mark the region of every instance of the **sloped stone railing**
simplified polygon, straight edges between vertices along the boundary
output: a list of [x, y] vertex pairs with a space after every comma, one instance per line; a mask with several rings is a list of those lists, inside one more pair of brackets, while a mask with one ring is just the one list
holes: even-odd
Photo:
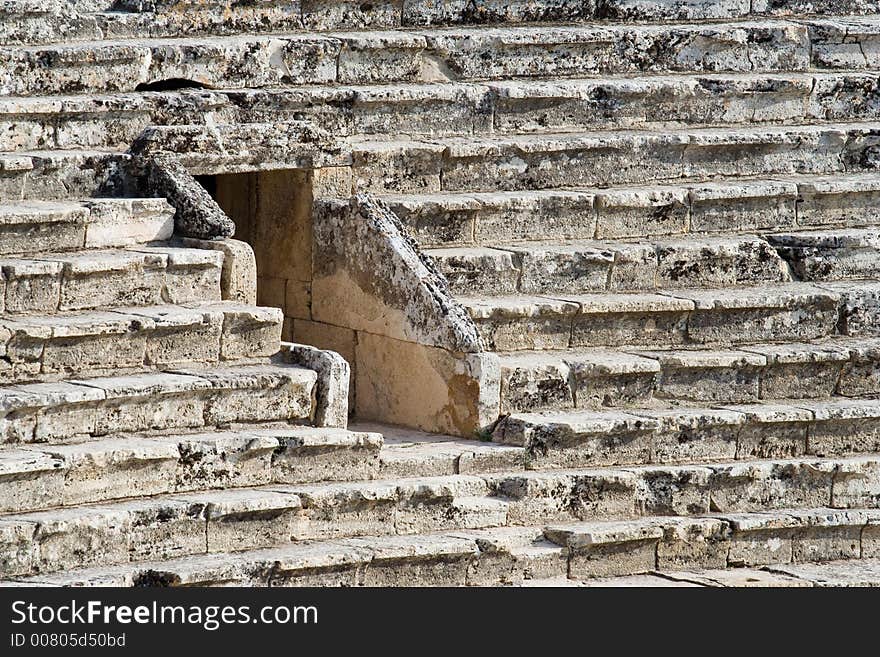
[[472, 437], [497, 418], [500, 375], [497, 357], [484, 352], [475, 324], [448, 290], [447, 282], [409, 236], [394, 213], [384, 203], [367, 194], [357, 194], [349, 199], [323, 199], [315, 202], [313, 240], [312, 320], [320, 325], [353, 332], [356, 412], [359, 418], [390, 422], [427, 430]]

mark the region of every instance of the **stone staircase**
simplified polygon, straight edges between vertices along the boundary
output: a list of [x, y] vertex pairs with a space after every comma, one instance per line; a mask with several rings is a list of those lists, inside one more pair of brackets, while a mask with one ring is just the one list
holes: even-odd
[[[868, 1], [547, 0], [439, 3], [416, 0], [264, 2], [169, 0], [6, 1], [0, 8], [0, 582], [6, 585], [674, 585], [729, 586], [880, 585], [880, 106], [880, 4]], [[128, 168], [143, 152], [176, 152], [194, 174], [302, 167], [303, 152], [288, 146], [312, 135], [333, 135], [337, 150], [309, 166], [338, 173], [318, 204], [368, 191], [393, 212], [437, 270], [480, 337], [481, 356], [497, 364], [497, 378], [465, 400], [493, 412], [477, 435], [452, 436], [362, 421], [347, 428], [321, 419], [329, 389], [348, 390], [348, 374], [335, 355], [281, 342], [292, 337], [281, 309], [254, 305], [254, 280], [230, 282], [230, 270], [243, 267], [235, 240], [191, 240], [175, 228], [175, 209], [163, 198], [142, 198]]]

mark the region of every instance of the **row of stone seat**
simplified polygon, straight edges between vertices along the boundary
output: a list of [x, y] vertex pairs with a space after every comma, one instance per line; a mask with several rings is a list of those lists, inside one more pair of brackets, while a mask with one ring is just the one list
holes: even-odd
[[875, 16], [844, 22], [826, 19], [669, 25], [560, 26], [363, 32], [309, 33], [149, 40], [135, 39], [0, 47], [0, 95], [27, 96], [120, 92], [183, 84], [223, 88], [267, 87], [312, 84], [367, 84], [401, 82], [446, 82], [454, 80], [496, 80], [524, 77], [558, 78], [649, 73], [733, 72], [788, 72], [816, 70], [870, 70], [876, 63], [872, 57], [880, 28]]
[[302, 0], [298, 2], [266, 2], [243, 4], [228, 0], [76, 0], [70, 3], [57, 0], [6, 0], [0, 15], [6, 19], [0, 38], [2, 43], [22, 43], [103, 38], [121, 38], [146, 35], [154, 36], [209, 35], [286, 30], [320, 30], [459, 25], [494, 23], [605, 21], [634, 22], [706, 21], [753, 17], [872, 13], [879, 9], [874, 0], [824, 0], [820, 3], [797, 0], [752, 1], [738, 0], [709, 1], [705, 0], [604, 0], [600, 1], [532, 0], [438, 3], [427, 0], [382, 0], [372, 3], [329, 2], [325, 0]]

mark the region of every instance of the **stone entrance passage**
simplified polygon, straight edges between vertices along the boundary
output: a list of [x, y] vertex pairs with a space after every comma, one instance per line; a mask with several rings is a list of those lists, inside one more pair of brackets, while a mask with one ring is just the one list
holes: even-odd
[[283, 339], [292, 340], [297, 320], [310, 320], [310, 307], [312, 256], [312, 200], [311, 173], [303, 170], [283, 170], [211, 176], [203, 179], [203, 183], [221, 207], [236, 225], [236, 238], [250, 244], [254, 251], [257, 267], [257, 304], [283, 309], [284, 317]]

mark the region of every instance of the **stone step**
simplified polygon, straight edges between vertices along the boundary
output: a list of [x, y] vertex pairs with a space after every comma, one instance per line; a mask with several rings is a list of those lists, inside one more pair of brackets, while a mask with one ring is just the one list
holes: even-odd
[[58, 251], [123, 247], [166, 240], [172, 236], [174, 225], [174, 210], [165, 199], [94, 199], [67, 202], [39, 201], [7, 202], [0, 204], [0, 255], [29, 254]]
[[[856, 561], [849, 561], [845, 560], [821, 563], [804, 563], [768, 566], [764, 570], [775, 576], [793, 578], [804, 586], [808, 585], [825, 588], [832, 587], [880, 587], [880, 559], [866, 559]], [[703, 574], [710, 581], [721, 578], [713, 571]], [[678, 575], [683, 578], [688, 575]]]
[[[378, 536], [291, 544], [280, 548], [182, 557], [147, 563], [94, 567], [75, 571], [15, 579], [30, 585], [53, 586], [203, 586], [230, 585], [269, 586], [385, 586], [494, 585], [517, 582], [534, 577], [564, 577], [567, 566], [564, 550], [544, 538], [540, 527], [513, 531], [502, 529], [447, 532], [412, 536]], [[0, 580], [0, 586], [15, 585], [15, 580]]]
[[56, 251], [76, 251], [84, 249], [101, 249], [130, 246], [169, 239], [174, 230], [174, 210], [165, 199], [145, 199], [92, 199], [84, 201], [29, 201], [7, 202], [0, 204], [0, 256], [22, 253], [34, 254]]
[[299, 29], [314, 30], [415, 27], [445, 25], [516, 24], [520, 23], [601, 21], [640, 22], [700, 21], [772, 16], [783, 17], [816, 14], [823, 16], [877, 13], [880, 9], [874, 0], [840, 0], [807, 3], [797, 0], [766, 2], [689, 0], [672, 3], [661, 0], [612, 0], [600, 3], [573, 3], [556, 0], [502, 2], [487, 0], [465, 3], [438, 3], [425, 0], [408, 0], [402, 3], [386, 0], [372, 4], [353, 4], [345, 0], [334, 2], [307, 0], [297, 5], [278, 1], [243, 4], [232, 0], [196, 1], [167, 0], [146, 2], [139, 0], [71, 2], [20, 0], [8, 0], [0, 11], [5, 28], [0, 34], [0, 43], [9, 44], [145, 36], [221, 35]]
[[242, 360], [265, 359], [279, 352], [283, 318], [281, 309], [249, 306], [229, 301], [188, 304], [184, 306], [164, 305], [92, 311], [63, 312], [49, 315], [0, 317], [0, 382], [4, 385], [27, 382], [49, 382], [71, 377], [104, 376], [182, 366], [186, 367]]
[[44, 253], [28, 256], [0, 258], [0, 270], [3, 274], [3, 304], [0, 308], [6, 316], [129, 306], [149, 306], [165, 303], [180, 304], [204, 301], [220, 301], [220, 280], [224, 256], [222, 252], [213, 250], [164, 246], [141, 246], [120, 250], [98, 250], [57, 254]]
[[716, 513], [749, 513], [791, 508], [830, 507], [838, 509], [857, 508], [877, 508], [880, 501], [880, 459], [875, 455], [833, 459], [809, 458], [754, 460], [686, 465], [656, 465], [568, 470], [530, 471], [484, 475], [494, 495], [508, 503], [508, 522], [512, 525], [534, 525], [553, 522], [620, 520], [651, 516], [688, 516]]
[[780, 233], [767, 236], [768, 240], [791, 267], [793, 272], [800, 280], [815, 281], [826, 281], [876, 279], [880, 278], [880, 230], [874, 228], [844, 229]]
[[85, 14], [90, 11], [94, 11], [97, 7], [70, 3], [66, 8], [59, 0], [6, 0], [0, 8], [0, 44], [14, 44], [45, 43], [59, 40], [98, 39], [102, 36], [93, 17]]
[[139, 500], [66, 508], [0, 517], [0, 577], [52, 572], [100, 564], [106, 565], [188, 555], [274, 547], [294, 541], [322, 540], [370, 535], [407, 535], [429, 531], [458, 530], [505, 525], [506, 503], [486, 497], [488, 484], [480, 478], [461, 476], [453, 478], [443, 478], [325, 484], [277, 485], [261, 488], [185, 493]]
[[231, 120], [236, 115], [235, 108], [226, 94], [199, 89], [183, 89], [172, 91], [132, 92], [128, 93], [0, 98], [0, 151], [55, 149], [109, 149], [123, 151], [149, 126], [204, 122], [206, 114], [213, 113], [217, 120]]
[[626, 130], [577, 134], [567, 133], [494, 137], [453, 137], [431, 141], [386, 141], [352, 140], [352, 165], [355, 188], [376, 193], [496, 192], [565, 188], [576, 182], [578, 188], [644, 184], [645, 179], [659, 182], [680, 180], [708, 181], [714, 178], [768, 177], [804, 174], [826, 176], [835, 173], [870, 173], [874, 168], [872, 152], [879, 127], [874, 123], [813, 125], [793, 127], [768, 127], [671, 130], [658, 133]]
[[811, 43], [811, 57], [813, 66], [822, 69], [836, 69], [867, 70], [876, 69], [880, 60], [877, 53], [880, 48], [880, 24], [875, 16], [847, 16], [828, 20], [811, 20], [803, 22], [809, 31], [809, 39]]
[[542, 579], [524, 580], [518, 585], [532, 587], [635, 587], [639, 588], [672, 587], [734, 587], [739, 588], [876, 587], [880, 586], [880, 559], [861, 559], [857, 560], [843, 560], [820, 563], [805, 563], [767, 566], [760, 568], [695, 569], [683, 571], [658, 571], [648, 574], [578, 580], [558, 577]]
[[581, 410], [514, 414], [503, 417], [496, 427], [493, 436], [496, 441], [525, 447], [531, 468], [580, 467], [640, 464], [661, 464], [806, 455], [831, 457], [880, 451], [880, 402], [876, 399], [833, 398], [829, 400], [777, 400], [771, 403], [706, 407], [650, 408], [599, 411]]
[[815, 229], [830, 226], [852, 227], [880, 224], [876, 208], [880, 202], [880, 177], [872, 173], [851, 174], [835, 177], [799, 176], [768, 179], [604, 189], [518, 191], [469, 193], [458, 192], [386, 195], [382, 197], [422, 246], [446, 248], [517, 244], [540, 240], [579, 240], [640, 238], [694, 234]]
[[[685, 569], [722, 571], [731, 579], [749, 563], [753, 570], [768, 563], [763, 572], [817, 574], [849, 565], [857, 575], [845, 578], [851, 582], [873, 581], [878, 547], [877, 510], [836, 510], [819, 508], [744, 515], [726, 514], [700, 518], [654, 517], [631, 521], [557, 524], [547, 527], [503, 528], [435, 533], [412, 536], [377, 536], [291, 544], [276, 548], [172, 558], [159, 561], [95, 566], [75, 571], [7, 579], [5, 585], [80, 586], [397, 586], [404, 585], [443, 586], [521, 584], [544, 581], [585, 580], [603, 586], [608, 577], [667, 572], [678, 578]], [[834, 565], [803, 562], [837, 559]]]
[[275, 364], [216, 367], [85, 379], [74, 379], [53, 383], [25, 384], [0, 388], [0, 442], [9, 444], [62, 443], [114, 434], [155, 430], [166, 431], [271, 421], [310, 421], [314, 409], [313, 399], [317, 377], [314, 371], [291, 365]]
[[175, 494], [212, 489], [228, 489], [276, 484], [290, 484], [368, 479], [379, 474], [379, 453], [382, 446], [381, 434], [312, 427], [280, 427], [262, 428], [258, 426], [252, 429], [144, 437], [130, 436], [58, 446], [39, 445], [0, 449], [0, 513], [18, 513], [147, 496]]
[[[204, 124], [207, 114], [217, 123], [272, 123], [305, 120], [333, 135], [401, 135], [437, 137], [475, 134], [569, 132], [626, 128], [653, 129], [714, 125], [797, 124], [816, 122], [876, 120], [880, 115], [878, 80], [869, 73], [832, 73], [742, 74], [738, 73], [558, 80], [520, 80], [492, 82], [407, 83], [228, 90], [191, 89], [78, 96], [15, 97], [0, 99], [0, 151], [58, 148], [105, 148], [123, 150], [151, 125]], [[101, 125], [113, 125], [113, 130], [102, 130]]]
[[707, 125], [746, 125], [832, 121], [871, 120], [877, 109], [873, 100], [877, 88], [872, 74], [843, 71], [835, 74], [815, 73], [714, 74], [698, 73], [689, 75], [557, 80], [512, 80], [485, 84], [493, 93], [494, 127], [497, 132], [532, 133], [633, 128], [652, 129]]
[[602, 346], [624, 346], [737, 345], [775, 340], [797, 342], [828, 337], [837, 331], [839, 313], [852, 317], [853, 328], [848, 335], [867, 338], [874, 305], [872, 288], [855, 288], [849, 292], [852, 301], [842, 301], [840, 292], [806, 283], [788, 283], [765, 287], [670, 291], [662, 294], [646, 293], [562, 294], [549, 296], [458, 297], [460, 302], [474, 321], [487, 349], [494, 351], [542, 350]]
[[[172, 39], [116, 38], [112, 40], [0, 48], [0, 94], [9, 96], [132, 91], [175, 80], [213, 88], [267, 87], [292, 84], [359, 84], [546, 77], [554, 78], [668, 72], [766, 72], [810, 70], [811, 37], [825, 41], [838, 25], [831, 19], [814, 19], [808, 24], [784, 19], [711, 24], [607, 25], [493, 27], [317, 33], [309, 32], [268, 35], [241, 35]], [[864, 30], [853, 38], [870, 41], [878, 19], [873, 16], [861, 20]], [[813, 55], [813, 66], [841, 68], [838, 63]]]
[[494, 295], [576, 293], [603, 291], [648, 291], [681, 288], [713, 288], [786, 282], [793, 280], [786, 264], [766, 240], [752, 234], [733, 237], [704, 237], [673, 240], [626, 242], [568, 241], [561, 243], [530, 243], [517, 246], [458, 247], [426, 250], [457, 295]]
[[875, 372], [880, 366], [880, 342], [875, 338], [837, 338], [812, 343], [752, 344], [736, 349], [703, 349], [653, 350], [636, 348], [575, 350], [566, 352], [517, 352], [500, 354], [501, 376], [501, 413], [648, 406], [658, 403], [750, 403], [780, 399], [821, 399], [836, 395], [849, 396], [880, 395], [880, 383]]
[[[765, 529], [784, 530], [835, 519], [830, 526], [847, 526], [846, 534], [858, 534], [872, 521], [880, 525], [880, 511], [872, 507], [860, 511], [859, 502], [878, 503], [880, 486], [880, 463], [875, 457], [834, 462], [797, 461], [710, 466], [503, 475], [487, 478], [460, 476], [364, 482], [279, 485], [234, 490], [185, 492], [146, 499], [54, 509], [0, 517], [0, 564], [6, 565], [2, 577], [50, 573], [58, 570], [235, 550], [269, 548], [292, 542], [468, 530], [512, 525], [500, 535], [522, 535], [530, 525], [590, 519], [589, 528], [608, 535], [611, 526], [616, 541], [621, 527], [655, 527], [658, 522], [701, 527], [706, 518], [673, 517], [677, 514], [722, 513], [712, 520], [720, 540], [729, 540], [742, 525], [753, 523]], [[810, 505], [824, 505], [830, 498], [853, 509], [822, 509], [817, 521]], [[571, 538], [560, 542], [558, 529], [549, 529], [548, 539], [574, 549]], [[880, 526], [870, 540], [880, 542]], [[710, 498], [722, 509], [708, 509]], [[758, 565], [765, 562], [751, 560], [739, 565]], [[835, 497], [831, 493], [834, 484], [842, 490]], [[81, 547], [86, 545], [95, 545], [95, 553]], [[785, 502], [793, 502], [797, 508], [785, 508]], [[33, 540], [24, 545], [23, 536]], [[130, 449], [144, 449], [136, 443]]]
[[474, 475], [497, 472], [522, 470], [526, 464], [522, 448], [491, 442], [434, 434], [398, 426], [354, 420], [349, 426], [351, 430], [363, 432], [382, 433], [384, 440], [379, 459], [380, 478], [385, 479], [446, 476], [459, 474]]
[[545, 529], [545, 537], [568, 550], [569, 578], [578, 579], [627, 575], [657, 571], [675, 571], [691, 568], [714, 569], [850, 559], [854, 560], [876, 558], [880, 552], [880, 517], [877, 510], [840, 510], [817, 508], [809, 510], [786, 510], [747, 514], [715, 514], [703, 518], [659, 517], [622, 521], [552, 525]]
[[46, 201], [55, 200], [78, 200], [91, 197], [136, 196], [138, 191], [130, 187], [123, 173], [124, 166], [130, 159], [129, 155], [98, 150], [44, 150], [0, 153], [0, 202], [28, 200]]

